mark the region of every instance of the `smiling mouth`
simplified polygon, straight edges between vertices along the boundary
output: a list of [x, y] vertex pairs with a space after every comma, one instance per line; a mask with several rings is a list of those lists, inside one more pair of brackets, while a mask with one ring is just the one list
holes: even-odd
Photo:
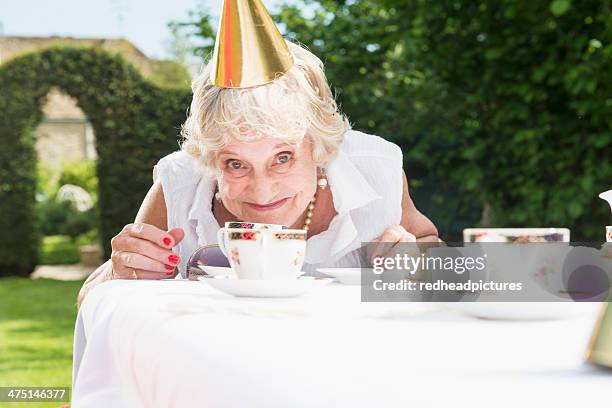
[[250, 207], [256, 210], [261, 211], [267, 211], [276, 209], [280, 207], [286, 203], [289, 199], [288, 197], [283, 199], [282, 199], [272, 203], [265, 205], [261, 205], [247, 202], [246, 204]]

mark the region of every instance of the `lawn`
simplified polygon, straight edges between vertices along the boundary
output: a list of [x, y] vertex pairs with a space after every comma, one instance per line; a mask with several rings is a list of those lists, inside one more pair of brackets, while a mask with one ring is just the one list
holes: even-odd
[[[0, 278], [0, 386], [44, 386], [49, 387], [54, 386], [71, 387], [71, 379], [73, 334], [76, 311], [75, 302], [78, 291], [83, 281], [60, 281], [44, 279], [31, 280], [26, 278]], [[0, 403], [0, 407], [59, 407], [62, 403]]]

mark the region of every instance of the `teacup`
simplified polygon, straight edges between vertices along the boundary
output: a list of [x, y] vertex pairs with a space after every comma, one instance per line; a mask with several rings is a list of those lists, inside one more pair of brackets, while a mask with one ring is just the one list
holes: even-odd
[[224, 224], [225, 229], [231, 228], [236, 229], [269, 229], [276, 230], [287, 229], [288, 227], [284, 225], [276, 224], [255, 223], [249, 222], [231, 221]]
[[294, 279], [300, 276], [306, 249], [307, 230], [293, 229], [278, 229], [266, 228], [254, 229], [232, 228], [223, 228], [218, 231], [218, 240], [219, 246], [229, 261], [232, 268], [239, 279]]

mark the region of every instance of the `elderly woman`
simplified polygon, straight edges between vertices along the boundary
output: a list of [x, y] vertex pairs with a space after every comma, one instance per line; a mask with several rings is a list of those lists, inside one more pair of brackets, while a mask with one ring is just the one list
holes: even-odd
[[98, 283], [110, 279], [159, 279], [173, 277], [176, 267], [185, 276], [186, 260], [200, 246], [216, 243], [218, 229], [230, 220], [279, 224], [307, 230], [307, 248], [303, 270], [313, 272], [319, 267], [360, 267], [360, 248], [363, 242], [377, 241], [384, 242], [438, 241], [437, 232], [432, 222], [416, 209], [409, 195], [406, 177], [402, 169], [402, 151], [398, 146], [379, 137], [352, 130], [348, 120], [339, 110], [325, 77], [322, 61], [302, 46], [281, 40], [291, 53], [293, 63], [284, 75], [262, 85], [245, 87], [222, 87], [215, 84], [213, 70], [219, 67], [218, 57], [213, 58], [192, 85], [193, 97], [189, 116], [183, 127], [184, 142], [180, 150], [161, 159], [153, 170], [153, 184], [144, 200], [133, 224], [127, 225], [112, 241], [112, 258], [90, 276], [80, 293], [79, 304], [89, 289]]

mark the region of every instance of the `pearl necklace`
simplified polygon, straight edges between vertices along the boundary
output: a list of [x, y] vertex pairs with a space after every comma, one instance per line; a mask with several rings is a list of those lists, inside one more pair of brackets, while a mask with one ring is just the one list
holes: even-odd
[[306, 218], [302, 229], [308, 231], [311, 223], [316, 200], [316, 195], [311, 199], [307, 209], [308, 209], [306, 216]]
[[[316, 200], [316, 190], [315, 194], [310, 201], [304, 225], [302, 229], [308, 231], [311, 223]], [[327, 187], [328, 183], [325, 172], [325, 169], [321, 169], [322, 175], [318, 178], [317, 182], [317, 186], [322, 190], [323, 190]]]

